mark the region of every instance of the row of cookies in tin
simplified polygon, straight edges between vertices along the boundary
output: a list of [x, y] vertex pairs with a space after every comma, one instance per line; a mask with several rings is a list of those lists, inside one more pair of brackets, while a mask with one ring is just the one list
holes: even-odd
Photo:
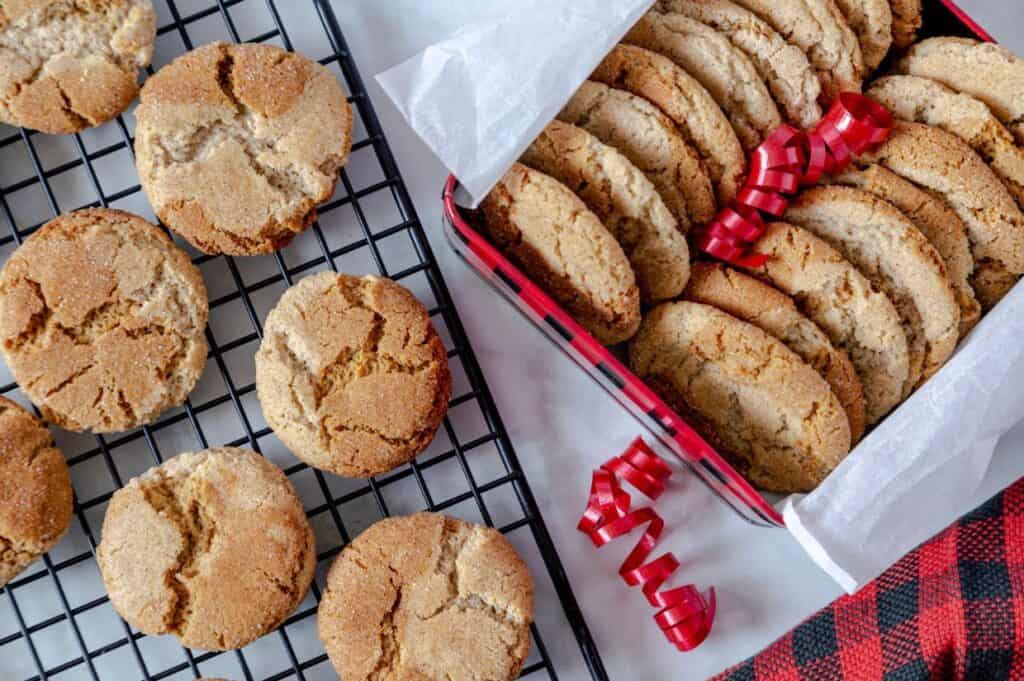
[[[675, 32], [653, 31], [648, 25], [687, 25], [697, 21], [687, 14], [661, 11], [668, 5], [692, 14], [730, 7], [733, 16], [749, 15], [771, 30], [772, 13], [757, 14], [725, 0], [674, 0], [649, 13], [606, 58], [481, 205], [483, 221], [494, 242], [562, 303], [597, 338], [608, 346], [629, 341], [630, 366], [759, 487], [777, 492], [810, 491], [834, 468], [865, 433], [948, 361], [958, 342], [1024, 273], [1024, 153], [1018, 122], [1024, 106], [1024, 63], [1001, 47], [958, 38], [934, 38], [917, 43], [891, 60], [892, 73], [869, 83], [865, 94], [893, 110], [898, 120], [889, 140], [842, 173], [800, 193], [754, 247], [769, 257], [765, 266], [749, 271], [692, 260], [686, 237], [692, 226], [704, 224], [734, 196], [746, 175], [745, 151], [771, 133], [771, 125], [754, 132], [738, 123], [740, 96], [715, 91], [708, 84], [715, 61], [679, 56], [694, 46]], [[815, 94], [804, 124], [817, 119], [830, 94]], [[706, 24], [699, 30], [716, 32], [720, 42], [737, 39]], [[827, 80], [814, 78], [819, 93], [831, 93]], [[807, 89], [805, 78], [777, 90]], [[797, 46], [776, 32], [776, 38], [792, 52]]]

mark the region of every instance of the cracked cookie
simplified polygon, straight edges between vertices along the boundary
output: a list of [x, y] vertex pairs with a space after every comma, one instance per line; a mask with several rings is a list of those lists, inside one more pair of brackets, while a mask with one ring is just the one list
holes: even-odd
[[660, 0], [658, 8], [667, 13], [678, 13], [700, 22], [719, 32], [749, 57], [789, 122], [803, 129], [811, 128], [821, 119], [822, 111], [818, 101], [821, 91], [821, 85], [805, 53], [798, 47], [787, 42], [783, 36], [755, 14], [729, 0]]
[[634, 273], [624, 251], [607, 228], [570, 189], [550, 176], [516, 163], [481, 203], [485, 230], [497, 246], [565, 308], [585, 328], [601, 343], [613, 345], [632, 337], [640, 323], [640, 301]]
[[715, 206], [714, 192], [710, 179], [695, 150], [685, 140], [671, 119], [647, 99], [588, 79], [580, 87], [558, 115], [559, 119], [585, 129], [604, 143], [617, 149], [648, 176], [684, 231], [713, 215]]
[[138, 93], [137, 71], [150, 64], [156, 32], [156, 15], [150, 0], [19, 0], [0, 4], [0, 122], [56, 134], [76, 132], [111, 120], [126, 109]]
[[892, 24], [893, 46], [899, 49], [905, 49], [917, 41], [917, 33], [922, 25], [922, 0], [890, 0], [890, 6], [892, 14]]
[[249, 255], [270, 253], [284, 246], [313, 222], [318, 204], [330, 198], [351, 148], [352, 112], [340, 83], [327, 68], [305, 57], [270, 45], [211, 43], [179, 57], [148, 80], [142, 90], [137, 115], [136, 144], [137, 166], [142, 185], [160, 220], [202, 251], [214, 254]]
[[930, 78], [958, 91], [972, 96], [987, 104], [1000, 121], [1010, 129], [1018, 143], [1024, 144], [1024, 61], [1008, 49], [1000, 45], [960, 37], [938, 37], [922, 41], [913, 46], [904, 57], [895, 64], [894, 70], [899, 73]]
[[104, 583], [115, 610], [134, 627], [149, 635], [174, 634], [186, 647], [207, 650], [238, 650], [277, 627], [297, 608], [311, 585], [316, 565], [314, 535], [293, 486], [283, 472], [256, 452], [235, 448], [216, 448], [179, 455], [133, 479], [113, 495], [105, 516], [97, 558]]
[[[708, 173], [719, 202], [724, 206], [732, 200], [746, 179], [746, 158], [742, 147], [726, 116], [705, 88], [696, 80], [666, 57], [634, 45], [618, 44], [604, 59], [590, 76], [591, 80], [630, 92], [653, 103], [671, 118], [688, 143], [697, 151]], [[709, 209], [692, 216], [696, 222], [703, 223], [711, 220], [717, 207], [712, 204]]]
[[725, 36], [706, 25], [680, 14], [662, 14], [651, 10], [624, 36], [623, 41], [664, 55], [686, 71], [708, 91], [727, 116], [744, 148], [750, 151], [782, 123], [781, 115], [757, 69], [744, 52], [738, 48]]
[[647, 314], [629, 349], [630, 367], [736, 466], [739, 472], [761, 489], [783, 493], [808, 492], [818, 485], [849, 452], [851, 441], [848, 417], [826, 381], [782, 342], [757, 327], [710, 306], [692, 302], [664, 303]]
[[866, 400], [866, 421], [868, 426], [875, 424], [901, 401], [910, 366], [907, 339], [893, 302], [869, 282], [859, 270], [826, 242], [807, 231], [786, 223], [768, 223], [765, 233], [754, 245], [753, 252], [769, 256], [764, 266], [749, 271], [793, 298], [801, 312], [817, 324], [836, 346], [846, 353], [860, 377]]
[[555, 119], [551, 122], [526, 151], [520, 160], [524, 164], [552, 177], [565, 185], [582, 199], [618, 241], [634, 270], [643, 301], [659, 301], [673, 298], [681, 293], [690, 275], [689, 250], [686, 239], [654, 186], [643, 173], [618, 151], [604, 144], [584, 129]]
[[864, 164], [877, 163], [940, 197], [956, 212], [967, 228], [975, 266], [970, 282], [984, 311], [990, 309], [1010, 290], [1024, 272], [1024, 217], [1011, 195], [995, 173], [969, 146], [957, 137], [940, 129], [917, 123], [897, 121], [889, 138], [882, 146], [861, 156], [857, 161]]
[[821, 82], [823, 103], [829, 104], [843, 91], [860, 91], [864, 70], [864, 62], [858, 39], [833, 0], [733, 0], [763, 19], [791, 42], [805, 51]]
[[844, 352], [836, 347], [816, 324], [799, 312], [791, 298], [760, 280], [719, 263], [701, 262], [695, 264], [683, 299], [712, 306], [755, 326], [781, 341], [824, 378], [842, 405], [850, 424], [851, 440], [856, 443], [863, 434], [865, 425], [865, 403], [862, 385], [851, 362]]
[[981, 309], [969, 281], [974, 268], [974, 260], [964, 224], [957, 215], [944, 201], [889, 170], [877, 164], [869, 164], [861, 167], [851, 166], [841, 174], [830, 178], [831, 183], [852, 187], [869, 192], [890, 203], [906, 215], [929, 241], [942, 258], [960, 310], [960, 337], [965, 335], [980, 321]]
[[957, 136], [974, 149], [994, 170], [1014, 197], [1019, 207], [1024, 207], [1024, 148], [1017, 145], [1013, 136], [981, 101], [969, 95], [958, 93], [929, 78], [896, 75], [882, 78], [874, 82], [866, 94], [891, 110], [896, 117], [937, 127]]
[[821, 186], [802, 191], [791, 203], [785, 215], [786, 220], [809, 231], [826, 241], [858, 268], [865, 277], [892, 299], [904, 326], [910, 354], [910, 372], [903, 391], [906, 396], [937, 372], [952, 354], [959, 336], [960, 311], [941, 257], [910, 219], [889, 203], [868, 192], [844, 186]]
[[22, 407], [8, 399], [0, 397], [0, 587], [4, 586], [34, 561], [57, 545], [68, 529], [72, 520], [73, 492], [68, 470], [63, 454], [54, 444], [50, 433], [40, 421]]
[[367, 477], [386, 472], [411, 460], [429, 446], [447, 410], [451, 389], [447, 354], [425, 308], [408, 290], [389, 279], [322, 272], [305, 278], [286, 291], [266, 319], [263, 340], [256, 355], [256, 391], [266, 420], [279, 438], [299, 458], [317, 468], [349, 477]]
[[159, 228], [130, 213], [109, 209], [84, 209], [55, 218], [32, 235], [13, 253], [0, 274], [0, 341], [5, 359], [21, 389], [41, 409], [46, 419], [64, 428], [77, 431], [112, 432], [128, 430], [154, 421], [164, 409], [181, 404], [198, 381], [206, 360], [205, 328], [209, 312], [201, 273]]
[[885, 58], [893, 43], [893, 15], [889, 0], [835, 0], [837, 6], [840, 10], [858, 39], [864, 63], [865, 73], [869, 74], [875, 71]]
[[415, 679], [419, 681], [511, 681], [517, 678], [530, 649], [530, 626], [533, 620], [533, 582], [526, 566], [505, 537], [495, 530], [438, 514], [421, 513], [410, 516], [384, 519], [374, 524], [345, 547], [330, 569], [318, 613], [318, 632], [334, 667], [345, 681], [370, 681], [378, 679]]

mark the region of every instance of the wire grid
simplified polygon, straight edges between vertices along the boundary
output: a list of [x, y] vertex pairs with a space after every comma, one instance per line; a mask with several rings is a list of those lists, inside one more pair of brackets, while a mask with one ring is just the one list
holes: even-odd
[[[203, 0], [198, 8], [194, 0], [155, 2], [161, 18], [154, 66], [211, 39], [273, 43], [293, 50], [290, 32], [315, 30], [320, 41], [304, 38], [299, 49], [335, 71], [346, 82], [357, 117], [352, 155], [334, 198], [319, 209], [319, 221], [285, 250], [272, 256], [238, 259], [200, 254], [179, 239], [203, 272], [210, 294], [209, 357], [205, 374], [187, 402], [150, 426], [110, 437], [56, 432], [57, 443], [67, 455], [76, 492], [75, 523], [62, 544], [0, 592], [0, 679], [181, 679], [215, 675], [238, 679], [336, 678], [316, 637], [315, 616], [327, 566], [350, 538], [380, 517], [422, 510], [441, 511], [497, 527], [525, 554], [538, 553], [594, 679], [608, 678], [464, 333], [378, 121], [328, 1], [277, 3], [270, 0]], [[318, 573], [310, 594], [279, 630], [234, 653], [199, 653], [181, 647], [173, 637], [145, 637], [116, 616], [103, 590], [94, 555], [103, 514], [113, 492], [134, 475], [178, 452], [222, 444], [253, 448], [280, 465], [298, 489], [318, 537]], [[401, 282], [424, 301], [447, 347], [455, 381], [450, 411], [434, 443], [416, 462], [370, 481], [345, 480], [307, 467], [287, 452], [263, 421], [255, 396], [253, 354], [261, 338], [262, 320], [283, 291], [299, 277], [328, 268], [357, 273], [371, 271]], [[124, 208], [154, 219], [135, 177], [131, 114], [103, 127], [72, 136], [56, 137], [0, 127], [0, 215], [9, 233], [0, 237], [2, 259], [50, 217], [79, 208], [98, 205]], [[525, 678], [558, 678], [537, 625], [532, 626], [532, 653], [522, 673]], [[0, 392], [28, 405], [3, 366]], [[538, 616], [549, 605], [538, 599]]]

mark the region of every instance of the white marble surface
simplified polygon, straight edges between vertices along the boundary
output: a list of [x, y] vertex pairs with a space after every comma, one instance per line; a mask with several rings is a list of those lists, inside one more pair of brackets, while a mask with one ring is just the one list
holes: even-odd
[[[447, 172], [405, 125], [374, 82], [369, 88], [466, 326], [549, 527], [561, 547], [561, 555], [612, 679], [702, 679], [758, 650], [840, 593], [838, 587], [817, 569], [785, 532], [746, 525], [685, 472], [679, 472], [658, 507], [670, 524], [662, 545], [682, 558], [684, 579], [719, 587], [720, 611], [714, 635], [698, 651], [680, 656], [655, 632], [650, 610], [640, 594], [627, 590], [613, 575], [628, 547], [616, 543], [597, 553], [574, 528], [588, 486], [590, 468], [623, 447], [641, 429], [616, 403], [454, 257], [441, 235], [439, 192]], [[394, 0], [335, 0], [335, 7], [366, 79], [499, 6], [499, 2]], [[983, 488], [970, 500], [950, 501], [951, 520], [1024, 473], [1024, 427], [1018, 427], [1003, 443]], [[1023, 53], [1024, 5], [996, 0], [967, 0], [961, 4], [996, 36]], [[558, 638], [548, 640], [563, 679], [583, 681], [587, 676], [566, 627]]]

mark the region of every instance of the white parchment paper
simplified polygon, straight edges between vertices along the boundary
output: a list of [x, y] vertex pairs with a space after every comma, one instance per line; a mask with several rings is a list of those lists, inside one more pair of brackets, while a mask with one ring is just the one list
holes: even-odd
[[[1024, 417], [1024, 291], [1019, 285], [963, 342], [951, 362], [859, 444], [840, 467], [812, 494], [792, 496], [780, 502], [788, 527], [807, 552], [844, 589], [853, 593], [914, 547], [956, 519], [983, 479], [999, 438]], [[476, 205], [559, 110], [602, 58], [652, 4], [653, 0], [525, 0], [508, 4], [508, 12], [496, 20], [470, 26], [376, 77], [411, 126], [466, 187]]]

